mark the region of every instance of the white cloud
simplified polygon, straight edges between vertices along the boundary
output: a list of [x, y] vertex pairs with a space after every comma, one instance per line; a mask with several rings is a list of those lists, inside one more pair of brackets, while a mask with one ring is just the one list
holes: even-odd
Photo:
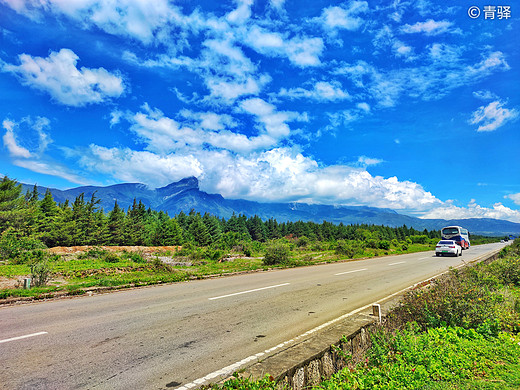
[[293, 99], [305, 98], [320, 101], [334, 101], [350, 99], [348, 92], [343, 90], [341, 85], [342, 84], [336, 81], [330, 82], [316, 82], [312, 90], [308, 90], [301, 87], [288, 89], [282, 88], [278, 94], [279, 96], [286, 97]]
[[473, 113], [472, 117], [469, 121], [470, 124], [477, 125], [480, 127], [476, 130], [480, 132], [485, 131], [493, 131], [500, 127], [509, 121], [518, 118], [518, 111], [515, 109], [508, 109], [503, 107], [504, 103], [500, 101], [494, 101], [485, 106], [480, 107]]
[[230, 131], [238, 125], [231, 116], [208, 112], [202, 113], [195, 113], [185, 109], [179, 114], [187, 120], [180, 122], [166, 116], [159, 110], [144, 105], [142, 111], [137, 113], [126, 113], [125, 118], [131, 125], [130, 130], [135, 133], [148, 151], [162, 155], [166, 155], [173, 152], [181, 154], [193, 153], [205, 145], [215, 148], [241, 154], [272, 147], [282, 140], [290, 136], [291, 131], [287, 122], [305, 120], [305, 116], [294, 112], [286, 111], [277, 111], [275, 106], [258, 98], [254, 98], [241, 101], [239, 112], [253, 115], [258, 124], [259, 134], [251, 137]]
[[39, 161], [26, 159], [22, 160], [18, 159], [13, 161], [14, 165], [31, 170], [31, 171], [47, 175], [59, 177], [74, 183], [81, 185], [94, 185], [91, 179], [87, 180], [75, 174], [70, 172], [69, 168], [55, 162], [51, 162]]
[[15, 123], [11, 121], [6, 119], [2, 124], [6, 132], [3, 137], [3, 141], [4, 145], [8, 150], [11, 157], [17, 157], [28, 158], [33, 157], [29, 150], [19, 145], [15, 136], [14, 131]]
[[459, 207], [447, 202], [444, 203], [438, 207], [436, 207], [422, 215], [421, 218], [436, 219], [456, 219], [479, 218], [487, 218], [507, 220], [514, 222], [520, 222], [520, 211], [509, 208], [505, 206], [500, 202], [493, 204], [492, 208], [483, 207], [479, 205], [473, 200], [465, 207]]
[[425, 22], [418, 22], [412, 25], [407, 24], [401, 27], [401, 31], [405, 33], [424, 33], [431, 36], [449, 32], [451, 27], [454, 23], [447, 21], [435, 21], [432, 19], [430, 19]]
[[100, 103], [110, 98], [119, 97], [124, 91], [125, 87], [122, 78], [118, 73], [113, 74], [102, 68], [92, 69], [83, 67], [79, 70], [76, 65], [79, 58], [74, 52], [68, 49], [62, 49], [58, 52], [51, 52], [47, 58], [35, 57], [25, 54], [19, 55], [20, 65], [3, 64], [2, 70], [17, 75], [23, 84], [48, 93], [53, 99], [62, 104], [72, 106], [82, 106], [93, 103]]
[[30, 18], [38, 20], [43, 12], [52, 12], [58, 15], [64, 15], [75, 20], [88, 27], [95, 26], [108, 33], [133, 38], [146, 44], [150, 44], [157, 39], [165, 41], [170, 21], [175, 21], [180, 24], [182, 18], [177, 9], [166, 0], [145, 1], [141, 0], [114, 0], [108, 1], [86, 0], [28, 0], [24, 1], [16, 0], [2, 0], [6, 4], [19, 13], [23, 14]]
[[[415, 99], [419, 98], [426, 101], [435, 100], [444, 96], [454, 89], [466, 85], [471, 85], [496, 72], [505, 71], [510, 68], [502, 52], [487, 53], [479, 63], [468, 65], [457, 60], [446, 66], [444, 61], [440, 58], [431, 64], [413, 67], [404, 67], [399, 69], [387, 70], [378, 68], [362, 60], [352, 64], [344, 63], [339, 66], [332, 73], [336, 75], [342, 75], [346, 77], [357, 87], [361, 89], [360, 97], [366, 100], [366, 92], [383, 107], [393, 107], [398, 103], [401, 96], [406, 95]], [[434, 48], [435, 56], [442, 53], [449, 53], [455, 57], [459, 54], [449, 46], [439, 46]], [[356, 97], [352, 90], [351, 93], [355, 99]]]
[[240, 107], [246, 112], [256, 116], [256, 120], [262, 125], [268, 135], [276, 139], [280, 139], [288, 137], [290, 134], [290, 129], [286, 122], [299, 119], [299, 115], [297, 113], [288, 111], [278, 112], [275, 106], [259, 98], [252, 98], [241, 102]]
[[176, 181], [189, 176], [194, 176], [199, 177], [202, 173], [202, 167], [196, 158], [191, 155], [180, 156], [175, 154], [161, 155], [146, 151], [137, 151], [126, 148], [108, 148], [91, 144], [88, 149], [82, 152], [79, 161], [82, 166], [93, 171], [108, 174], [117, 179], [123, 182], [138, 182], [147, 184], [157, 187]]
[[481, 100], [498, 100], [498, 96], [490, 91], [488, 90], [481, 90], [473, 92], [473, 96]]
[[365, 21], [357, 15], [368, 12], [368, 3], [365, 1], [350, 1], [347, 8], [333, 6], [323, 9], [321, 16], [314, 19], [321, 24], [324, 29], [333, 32], [339, 29], [343, 29], [351, 31], [354, 31], [360, 28]]
[[251, 5], [253, 4], [253, 0], [236, 0], [238, 7], [226, 15], [226, 19], [231, 23], [239, 24], [243, 24], [245, 22], [250, 18], [251, 14]]
[[292, 64], [302, 68], [310, 66], [317, 66], [321, 65], [320, 57], [324, 49], [323, 38], [312, 38], [304, 36], [299, 36], [288, 39], [280, 33], [268, 31], [258, 26], [252, 26], [243, 36], [242, 41], [259, 53], [265, 55], [272, 57], [287, 57]]
[[513, 201], [515, 204], [520, 205], [520, 193], [515, 193], [517, 194], [510, 194], [503, 197], [506, 198], [507, 198]]
[[375, 158], [371, 158], [366, 156], [360, 156], [358, 159], [358, 164], [365, 167], [368, 166], [381, 164], [385, 160]]
[[395, 177], [387, 178], [373, 176], [363, 169], [340, 165], [323, 167], [314, 159], [304, 156], [296, 149], [278, 148], [241, 155], [234, 154], [224, 150], [210, 150], [198, 149], [188, 153], [157, 154], [149, 151], [136, 151], [125, 148], [107, 148], [91, 144], [87, 151], [79, 152], [81, 166], [96, 172], [106, 173], [121, 181], [142, 182], [156, 188], [190, 175], [199, 177], [203, 191], [222, 194], [225, 198], [241, 198], [266, 202], [279, 201], [305, 201], [314, 203], [371, 205], [377, 207], [386, 207], [403, 210], [423, 211], [442, 203], [416, 183], [406, 181], [402, 182]]

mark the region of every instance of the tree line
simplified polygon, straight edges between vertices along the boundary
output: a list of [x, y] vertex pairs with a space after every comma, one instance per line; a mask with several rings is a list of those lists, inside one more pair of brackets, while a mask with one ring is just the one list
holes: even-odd
[[257, 216], [233, 215], [227, 219], [192, 210], [187, 213], [181, 212], [171, 218], [166, 212], [153, 210], [135, 199], [132, 205], [126, 211], [115, 201], [113, 209], [107, 213], [99, 206], [100, 201], [95, 193], [87, 200], [82, 192], [73, 202], [56, 203], [48, 188], [41, 199], [36, 186], [23, 194], [21, 185], [5, 176], [0, 183], [0, 234], [38, 240], [47, 247], [62, 246], [96, 245], [195, 246], [213, 246], [225, 249], [231, 248], [239, 242], [248, 241], [264, 242], [281, 238], [295, 238], [319, 241], [353, 240], [371, 242], [412, 239], [418, 242], [440, 237], [440, 231], [419, 231], [405, 225], [400, 227], [390, 227], [364, 224], [346, 225], [342, 223], [336, 224], [325, 221], [321, 223], [297, 221], [293, 222], [279, 222], [275, 219], [263, 220]]

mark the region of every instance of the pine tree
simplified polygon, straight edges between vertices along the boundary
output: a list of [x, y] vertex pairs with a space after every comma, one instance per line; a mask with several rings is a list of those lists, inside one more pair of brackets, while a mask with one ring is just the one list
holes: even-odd
[[114, 208], [110, 212], [106, 224], [106, 231], [105, 242], [109, 245], [124, 245], [125, 243], [124, 231], [125, 225], [125, 218], [126, 216], [124, 210], [120, 208], [116, 200], [114, 204]]
[[13, 180], [10, 179], [5, 175], [0, 183], [0, 233], [7, 229], [9, 226], [19, 230], [22, 226], [27, 213], [24, 207], [24, 198], [21, 197], [22, 185]]

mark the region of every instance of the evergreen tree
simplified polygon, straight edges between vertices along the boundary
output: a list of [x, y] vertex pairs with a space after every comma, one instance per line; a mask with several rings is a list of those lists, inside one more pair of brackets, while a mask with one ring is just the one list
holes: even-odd
[[206, 226], [203, 222], [199, 214], [193, 215], [192, 221], [189, 226], [188, 231], [194, 242], [196, 244], [200, 246], [206, 246], [210, 244], [211, 240], [208, 230]]
[[7, 229], [8, 227], [12, 227], [19, 231], [23, 224], [27, 214], [24, 205], [24, 200], [21, 196], [22, 186], [15, 181], [10, 179], [5, 175], [0, 182], [0, 233]]
[[125, 214], [124, 210], [120, 208], [116, 200], [114, 204], [114, 208], [110, 212], [106, 224], [106, 231], [105, 242], [109, 245], [125, 245]]

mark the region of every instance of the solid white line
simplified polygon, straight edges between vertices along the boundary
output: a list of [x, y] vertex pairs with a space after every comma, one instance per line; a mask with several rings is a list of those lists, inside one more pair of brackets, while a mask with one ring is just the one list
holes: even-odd
[[[289, 344], [303, 337], [307, 336], [335, 323], [366, 309], [370, 307], [375, 303], [385, 301], [406, 291], [412, 289], [426, 281], [429, 281], [447, 273], [452, 271], [451, 270], [447, 270], [415, 284], [393, 293], [375, 302], [366, 305], [325, 323], [290, 340], [286, 341], [260, 353], [248, 357], [240, 361], [207, 375], [192, 382], [176, 388], [176, 390], [187, 390], [198, 386], [198, 384], [202, 379], [205, 382], [212, 380], [218, 377], [222, 379], [230, 375], [243, 365], [255, 360], [259, 361], [261, 356], [268, 354]], [[456, 269], [461, 268], [465, 266], [465, 264], [461, 264], [453, 268]]]
[[356, 270], [348, 271], [335, 274], [334, 275], [336, 276], [346, 274], [352, 273], [359, 272], [367, 270], [365, 267], [364, 269], [360, 269]]
[[229, 297], [244, 294], [258, 291], [275, 288], [288, 285], [291, 283], [285, 283], [283, 284], [282, 284], [271, 286], [261, 288], [250, 290], [234, 293], [216, 297], [208, 298], [210, 300], [214, 300]]
[[401, 264], [406, 263], [406, 261], [402, 261], [400, 262], [393, 263], [387, 264], [390, 266]]
[[47, 334], [49, 332], [41, 331], [43, 332], [39, 332], [22, 336], [15, 337], [7, 339], [1, 340], [0, 339], [0, 344], [3, 343], [19, 340], [36, 336]]

